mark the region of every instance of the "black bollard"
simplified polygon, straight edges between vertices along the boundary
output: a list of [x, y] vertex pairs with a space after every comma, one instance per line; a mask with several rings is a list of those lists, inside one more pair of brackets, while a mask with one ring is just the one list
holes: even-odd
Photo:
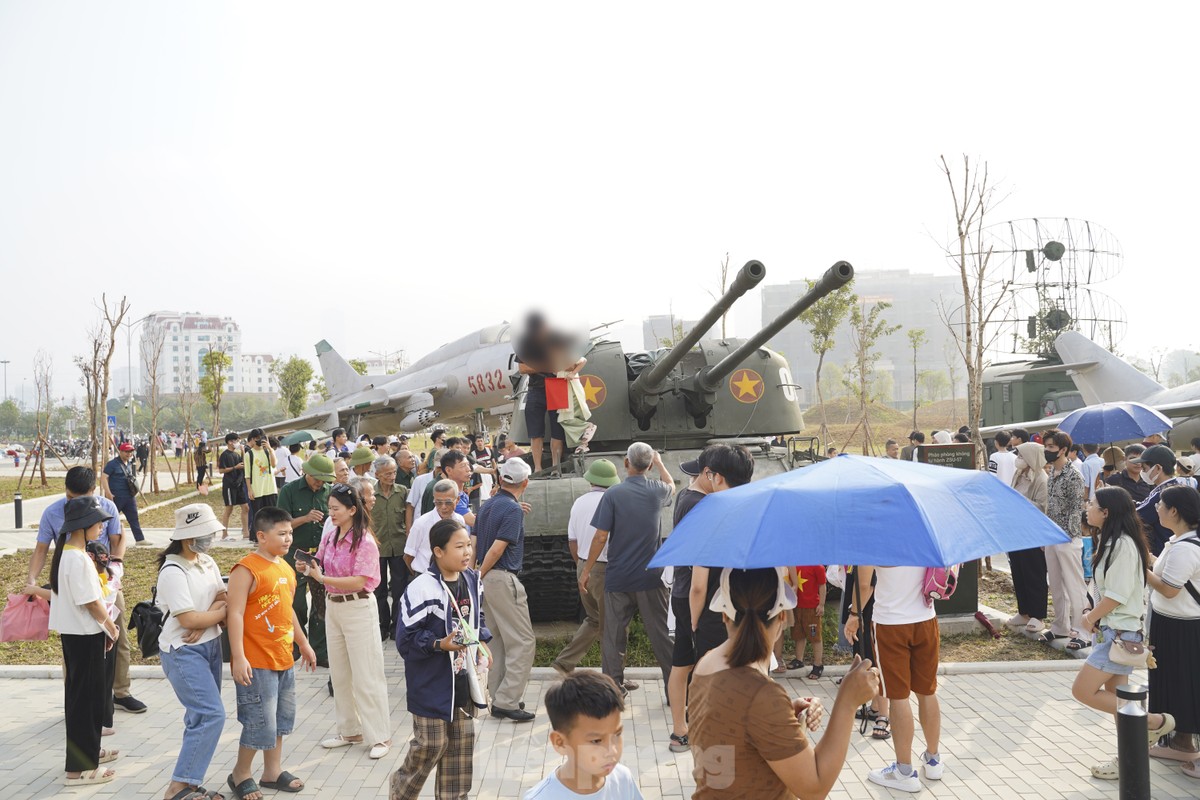
[[1148, 693], [1146, 686], [1132, 684], [1117, 686], [1118, 707], [1116, 718], [1119, 774], [1119, 800], [1151, 800], [1148, 746], [1148, 714], [1145, 706]]
[[19, 491], [14, 494], [13, 503], [14, 501], [14, 525], [15, 529], [20, 530], [23, 526], [22, 494]]

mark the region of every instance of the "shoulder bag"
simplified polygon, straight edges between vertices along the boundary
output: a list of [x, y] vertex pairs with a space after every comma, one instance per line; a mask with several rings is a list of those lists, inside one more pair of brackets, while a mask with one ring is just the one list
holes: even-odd
[[467, 648], [467, 662], [465, 667], [472, 700], [477, 707], [486, 708], [490, 703], [488, 684], [489, 663], [491, 659], [491, 653], [486, 644], [480, 640], [479, 633], [463, 615], [454, 594], [442, 580], [442, 585], [459, 620], [459, 636]]

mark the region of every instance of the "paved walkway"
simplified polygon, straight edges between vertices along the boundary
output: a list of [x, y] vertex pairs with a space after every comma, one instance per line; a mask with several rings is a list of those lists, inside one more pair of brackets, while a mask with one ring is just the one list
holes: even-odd
[[[1114, 724], [1070, 699], [1074, 662], [1031, 662], [1019, 665], [962, 665], [943, 678], [940, 690], [945, 723], [941, 750], [948, 764], [944, 781], [928, 784], [923, 796], [942, 798], [1060, 798], [1074, 800], [1117, 797], [1117, 784], [1092, 779], [1088, 767], [1115, 753]], [[132, 716], [118, 710], [117, 734], [104, 740], [105, 746], [121, 748], [123, 756], [113, 765], [119, 776], [110, 784], [67, 790], [62, 787], [62, 690], [59, 680], [11, 677], [19, 668], [0, 669], [0, 683], [7, 711], [0, 716], [0, 769], [6, 777], [6, 796], [31, 800], [55, 797], [115, 797], [160, 799], [178, 751], [182, 711], [165, 679], [145, 677], [159, 673], [156, 667], [135, 668], [133, 691], [151, 707], [146, 715]], [[325, 669], [298, 678], [298, 731], [285, 741], [285, 767], [309, 781], [300, 798], [385, 798], [388, 776], [403, 758], [412, 724], [405, 708], [402, 662], [389, 644], [385, 651], [396, 744], [388, 757], [373, 763], [362, 746], [326, 752], [318, 742], [334, 733], [334, 704], [325, 691]], [[539, 715], [532, 724], [520, 725], [484, 717], [478, 720], [473, 798], [517, 798], [561, 762], [547, 744], [549, 725], [539, 700], [553, 677], [538, 669], [524, 696], [528, 707]], [[663, 685], [644, 669], [642, 688], [630, 694], [623, 761], [632, 769], [647, 800], [690, 797], [693, 787], [691, 754], [671, 754], [666, 745], [670, 711], [662, 704]], [[891, 797], [889, 792], [866, 781], [866, 772], [891, 760], [891, 747], [855, 733], [841, 779], [829, 797], [836, 799]], [[224, 696], [229, 715], [206, 785], [223, 785], [235, 756], [238, 734], [231, 680], [225, 679]], [[1171, 765], [1152, 761], [1152, 796], [1158, 800], [1198, 797], [1200, 784]], [[784, 681], [792, 694], [815, 694], [831, 706], [835, 684], [829, 675], [815, 684], [798, 678]], [[421, 797], [433, 797], [431, 779]]]

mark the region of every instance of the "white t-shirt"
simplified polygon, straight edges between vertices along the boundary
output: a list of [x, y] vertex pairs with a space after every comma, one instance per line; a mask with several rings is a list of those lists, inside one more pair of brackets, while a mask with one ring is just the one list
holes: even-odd
[[558, 778], [556, 769], [533, 788], [525, 793], [523, 800], [576, 800], [577, 798], [591, 800], [644, 800], [630, 769], [626, 766], [618, 763], [606, 778], [604, 784], [599, 791], [589, 794], [580, 794], [567, 789]]
[[875, 600], [873, 616], [874, 623], [892, 625], [919, 623], [933, 618], [937, 615], [933, 607], [926, 605], [922, 590], [926, 571], [925, 567], [876, 567], [877, 580], [874, 594]]
[[415, 478], [408, 494], [406, 502], [414, 508], [414, 521], [426, 512], [434, 509], [423, 509], [421, 506], [422, 497], [426, 487], [434, 477], [432, 471], [418, 476]]
[[[159, 640], [160, 651], [169, 652], [184, 645], [184, 638], [192, 631], [183, 627], [176, 618], [176, 614], [192, 611], [204, 612], [210, 608], [218, 593], [226, 589], [219, 568], [214, 559], [206, 554], [198, 554], [194, 564], [181, 555], [172, 554], [167, 556], [163, 567], [158, 575], [156, 600], [158, 606], [166, 616]], [[219, 624], [205, 629], [198, 641], [191, 644], [202, 644], [220, 636]]]
[[1081, 465], [1081, 469], [1084, 479], [1084, 495], [1085, 501], [1089, 499], [1093, 490], [1097, 477], [1103, 472], [1104, 460], [1097, 454], [1090, 454]]
[[[584, 561], [588, 558], [596, 530], [590, 523], [601, 500], [604, 493], [602, 489], [594, 489], [576, 499], [570, 513], [568, 525], [568, 540], [577, 542], [577, 550], [580, 560]], [[608, 562], [608, 545], [607, 541], [598, 559], [599, 562]]]
[[277, 463], [281, 465], [285, 482], [289, 482], [300, 479], [303, 475], [302, 469], [304, 462], [300, 456], [291, 454], [288, 450], [284, 449], [283, 455], [278, 457]]
[[1157, 591], [1151, 592], [1151, 605], [1154, 612], [1178, 619], [1200, 619], [1200, 607], [1184, 585], [1190, 581], [1200, 591], [1200, 545], [1181, 543], [1183, 539], [1197, 539], [1197, 532], [1191, 531], [1180, 537], [1172, 537], [1165, 545], [1153, 568], [1154, 574], [1172, 587], [1181, 587], [1181, 591], [1173, 598], [1169, 598]]
[[[432, 557], [432, 550], [429, 537], [431, 529], [441, 518], [435, 508], [415, 519], [407, 537], [404, 553], [413, 557], [411, 568], [416, 575], [427, 571]], [[454, 513], [450, 516], [465, 526], [465, 521], [461, 515]]]
[[[287, 478], [286, 467], [286, 462], [290, 454], [289, 448], [282, 445], [275, 450], [275, 456], [277, 466], [274, 475]], [[299, 459], [297, 459], [297, 466], [299, 466]]]
[[103, 631], [103, 627], [84, 606], [96, 600], [103, 600], [101, 583], [94, 561], [81, 549], [65, 546], [59, 565], [58, 592], [53, 594], [50, 605], [49, 628], [63, 634], [90, 635]]
[[998, 451], [989, 456], [989, 469], [1005, 486], [1012, 486], [1012, 480], [1015, 474], [1015, 466], [1016, 454], [1010, 451]]

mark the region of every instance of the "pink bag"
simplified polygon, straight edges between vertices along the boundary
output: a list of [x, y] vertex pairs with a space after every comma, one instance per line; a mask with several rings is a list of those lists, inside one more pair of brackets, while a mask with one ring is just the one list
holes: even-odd
[[9, 594], [7, 604], [0, 616], [0, 642], [23, 641], [39, 641], [48, 639], [49, 603], [42, 598], [20, 594]]

